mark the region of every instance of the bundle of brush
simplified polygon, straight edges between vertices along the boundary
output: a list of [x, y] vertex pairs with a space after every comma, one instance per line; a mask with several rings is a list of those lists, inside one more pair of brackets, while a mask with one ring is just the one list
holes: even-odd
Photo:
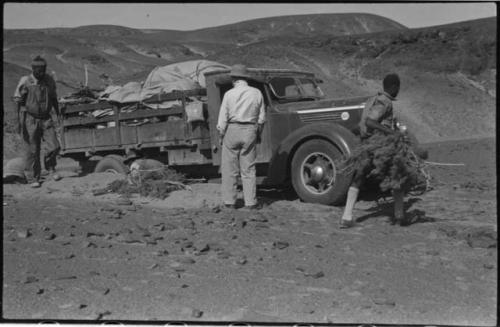
[[132, 194], [137, 193], [145, 197], [164, 199], [173, 191], [183, 189], [190, 189], [184, 182], [186, 179], [185, 175], [177, 172], [165, 166], [158, 169], [150, 170], [134, 170], [128, 175], [127, 179], [114, 181], [108, 185], [108, 191], [128, 196]]
[[425, 192], [430, 186], [430, 176], [425, 169], [425, 164], [421, 156], [421, 150], [412, 142], [408, 136], [402, 133], [398, 133], [393, 135], [387, 135], [380, 133], [376, 133], [368, 139], [364, 141], [354, 150], [353, 155], [344, 162], [341, 171], [346, 174], [350, 174], [361, 166], [365, 166], [369, 157], [371, 160], [372, 164], [366, 173], [366, 178], [376, 180], [380, 188], [383, 192], [395, 190], [401, 190], [405, 193]]

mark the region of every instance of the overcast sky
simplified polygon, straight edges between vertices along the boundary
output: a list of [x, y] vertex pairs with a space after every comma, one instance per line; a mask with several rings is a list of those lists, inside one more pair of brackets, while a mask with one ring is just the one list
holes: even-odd
[[277, 4], [223, 3], [167, 3], [163, 4], [103, 3], [4, 3], [4, 28], [36, 28], [59, 27], [73, 27], [85, 25], [104, 24], [118, 25], [136, 28], [166, 29], [189, 30], [228, 24], [256, 18], [286, 15], [321, 13], [334, 13], [357, 12], [378, 14], [394, 20], [410, 28], [437, 25], [486, 17], [496, 16], [496, 5], [492, 3], [407, 3], [372, 4], [284, 3]]

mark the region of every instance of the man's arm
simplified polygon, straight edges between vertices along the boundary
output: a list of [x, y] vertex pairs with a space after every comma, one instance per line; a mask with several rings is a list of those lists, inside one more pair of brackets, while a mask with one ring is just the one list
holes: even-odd
[[397, 131], [384, 126], [378, 122], [378, 121], [371, 118], [367, 117], [365, 122], [366, 126], [372, 129], [380, 130], [386, 134], [396, 134]]
[[218, 118], [217, 129], [219, 133], [220, 143], [221, 143], [226, 131], [228, 119], [228, 113], [227, 98], [225, 94], [224, 96], [221, 105]]
[[24, 86], [26, 79], [26, 77], [22, 77], [19, 82], [15, 90], [13, 98], [16, 108], [17, 125], [18, 127], [17, 129], [18, 133], [22, 133], [22, 126], [21, 115], [22, 107], [24, 107], [26, 103], [27, 94], [27, 90]]
[[52, 78], [51, 85], [52, 83], [49, 97], [50, 95], [52, 105], [57, 117], [59, 121], [61, 117], [61, 112], [60, 112], [57, 94], [56, 85], [55, 81]]
[[259, 90], [260, 99], [259, 108], [258, 124], [257, 135], [257, 141], [259, 144], [261, 140], [261, 136], [263, 129], [263, 127], [265, 122], [266, 114], [265, 109], [265, 105], [262, 94], [261, 94]]

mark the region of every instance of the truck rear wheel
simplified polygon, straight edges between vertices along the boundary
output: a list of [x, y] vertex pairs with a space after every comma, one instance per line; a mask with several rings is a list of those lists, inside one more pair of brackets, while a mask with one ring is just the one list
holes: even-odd
[[297, 194], [303, 201], [307, 202], [337, 205], [344, 201], [348, 189], [352, 179], [352, 175], [347, 175], [339, 173], [337, 164], [343, 154], [331, 143], [322, 139], [314, 139], [308, 141], [301, 145], [295, 153], [291, 165], [291, 174], [292, 184]]
[[122, 160], [120, 160], [120, 157], [116, 155], [108, 155], [99, 161], [95, 168], [94, 172], [98, 173], [103, 172], [111, 172], [113, 173], [126, 175], [129, 171], [128, 167], [124, 164]]

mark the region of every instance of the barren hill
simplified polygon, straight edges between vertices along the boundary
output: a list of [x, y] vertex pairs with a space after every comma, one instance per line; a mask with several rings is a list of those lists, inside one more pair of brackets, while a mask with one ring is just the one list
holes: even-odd
[[265, 40], [276, 37], [306, 37], [315, 36], [319, 34], [328, 35], [350, 35], [377, 32], [391, 30], [403, 30], [407, 29], [405, 26], [384, 17], [370, 14], [356, 13], [344, 13], [342, 14], [315, 14], [284, 16], [264, 18], [246, 21], [232, 24], [209, 28], [200, 29], [192, 31], [159, 31], [157, 33], [168, 40], [176, 40], [180, 39], [186, 41], [209, 42], [229, 44], [240, 46]]
[[447, 25], [416, 29], [408, 29], [393, 21], [380, 16], [364, 14], [325, 14], [273, 17], [192, 31], [138, 30], [120, 26], [102, 25], [34, 30], [4, 30], [4, 128], [11, 129], [9, 125], [13, 112], [10, 97], [21, 75], [28, 71], [31, 58], [39, 53], [47, 59], [50, 73], [55, 75], [61, 96], [71, 91], [84, 81], [84, 65], [89, 69], [89, 86], [98, 88], [110, 83], [118, 84], [143, 80], [153, 67], [188, 60], [205, 58], [228, 64], [241, 62], [253, 67], [290, 68], [313, 71], [326, 82], [322, 86], [329, 97], [339, 97], [372, 94], [379, 89], [381, 79], [385, 73], [396, 70], [402, 77], [402, 90], [396, 107], [421, 140], [425, 141], [492, 136], [495, 130], [496, 74], [496, 17]]

